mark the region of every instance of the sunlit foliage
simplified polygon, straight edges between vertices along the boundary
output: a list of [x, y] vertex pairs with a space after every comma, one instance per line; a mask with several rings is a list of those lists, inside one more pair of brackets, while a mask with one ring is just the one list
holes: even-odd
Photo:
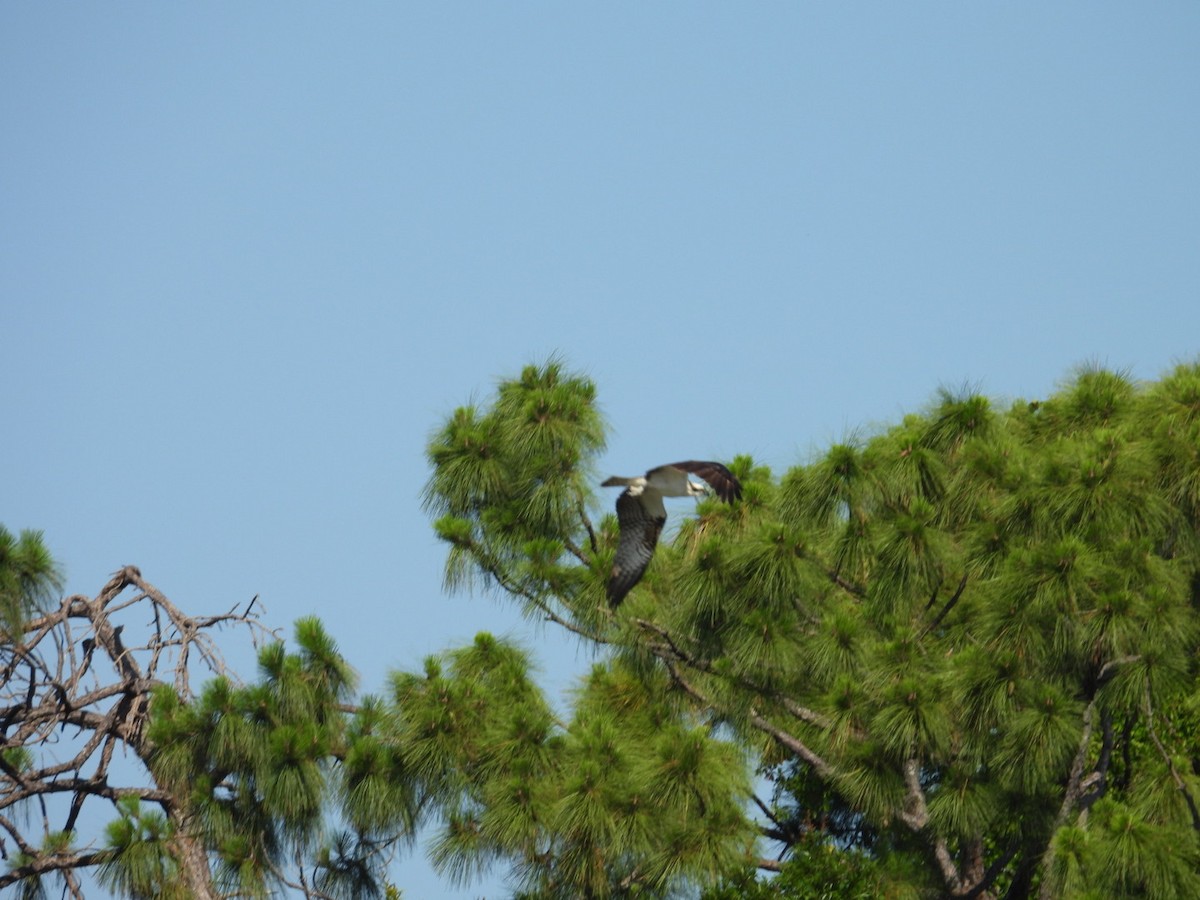
[[[604, 443], [592, 385], [555, 363], [500, 385], [495, 403], [459, 409], [432, 440], [426, 501], [450, 550], [446, 578], [453, 587], [480, 581], [509, 594], [529, 613], [567, 628], [610, 653], [561, 727], [540, 730], [539, 755], [495, 759], [493, 725], [469, 729], [479, 746], [434, 729], [425, 739], [438, 778], [458, 792], [440, 859], [449, 871], [465, 876], [500, 858], [520, 865], [525, 885], [540, 896], [558, 884], [595, 896], [630, 887], [629, 873], [659, 872], [643, 885], [664, 892], [676, 879], [743, 878], [715, 852], [703, 873], [662, 823], [641, 839], [636, 809], [621, 807], [628, 794], [682, 804], [699, 792], [708, 811], [721, 791], [731, 791], [746, 818], [755, 810], [764, 844], [742, 847], [744, 866], [769, 846], [782, 846], [791, 872], [819, 852], [858, 854], [841, 861], [882, 895], [930, 892], [979, 896], [1200, 896], [1196, 778], [1200, 757], [1191, 728], [1200, 624], [1200, 366], [1184, 365], [1149, 385], [1101, 368], [1082, 368], [1046, 400], [997, 404], [976, 393], [942, 391], [928, 408], [879, 433], [845, 441], [779, 478], [742, 456], [730, 464], [746, 487], [739, 505], [702, 502], [660, 548], [644, 580], [614, 617], [604, 610], [602, 589], [615, 542], [615, 521], [601, 510], [586, 480]], [[676, 772], [692, 755], [720, 754], [744, 775], [721, 786], [702, 766], [655, 791], [638, 777], [666, 744]], [[755, 766], [774, 794], [751, 808], [739, 795]], [[565, 785], [551, 776], [558, 740], [580, 754]], [[445, 679], [448, 710], [471, 679], [454, 667], [418, 682]], [[502, 714], [537, 718], [535, 700], [511, 698]], [[489, 793], [508, 776], [523, 801]], [[497, 812], [523, 837], [485, 824]], [[719, 839], [718, 817], [706, 815], [707, 839]], [[782, 897], [796, 879], [775, 879]], [[533, 788], [554, 784], [553, 800]]]

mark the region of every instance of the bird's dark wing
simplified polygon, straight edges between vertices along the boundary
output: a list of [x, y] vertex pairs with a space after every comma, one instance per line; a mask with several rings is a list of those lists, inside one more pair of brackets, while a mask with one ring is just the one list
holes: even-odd
[[616, 507], [620, 531], [617, 551], [607, 589], [610, 606], [615, 609], [641, 578], [651, 559], [665, 521], [665, 515], [657, 516], [647, 511], [640, 498], [632, 496], [627, 490], [617, 498]]
[[720, 463], [708, 461], [693, 461], [673, 462], [672, 467], [697, 475], [702, 478], [710, 485], [721, 500], [728, 503], [740, 499], [742, 489], [740, 483], [730, 470]]

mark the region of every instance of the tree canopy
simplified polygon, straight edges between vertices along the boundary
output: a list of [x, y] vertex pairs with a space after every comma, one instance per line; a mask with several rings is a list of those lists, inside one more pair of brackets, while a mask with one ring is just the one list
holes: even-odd
[[[286, 887], [313, 898], [382, 896], [388, 888], [381, 869], [393, 847], [410, 839], [416, 800], [396, 771], [396, 753], [378, 737], [381, 704], [369, 698], [354, 706], [352, 671], [318, 621], [307, 618], [296, 623], [294, 651], [261, 624], [255, 599], [211, 616], [188, 615], [130, 565], [118, 570], [94, 597], [74, 595], [48, 603], [59, 577], [38, 535], [30, 533], [20, 540], [31, 551], [16, 555], [18, 574], [3, 571], [15, 557], [0, 558], [0, 584], [16, 584], [10, 605], [23, 621], [0, 642], [0, 845], [8, 870], [0, 873], [0, 888], [19, 888], [26, 897], [46, 896], [49, 883], [60, 882], [64, 896], [84, 897], [88, 873], [116, 897], [145, 898], [258, 897]], [[249, 632], [258, 644], [259, 679], [246, 683], [225, 664], [216, 634], [229, 627]], [[80, 824], [105, 814], [110, 818], [102, 834], [88, 834]]]
[[[261, 623], [254, 600], [210, 616], [187, 615], [129, 565], [93, 596], [56, 597], [62, 576], [36, 533], [0, 533], [0, 845], [8, 865], [0, 883], [36, 897], [54, 877], [79, 897], [84, 869], [121, 897], [257, 897], [288, 889], [313, 898], [395, 896], [384, 867], [425, 825], [434, 827], [433, 864], [458, 882], [503, 866], [520, 898], [731, 897], [1200, 897], [1198, 645], [1200, 641], [1200, 365], [1183, 365], [1150, 384], [1099, 368], [1083, 368], [1044, 400], [998, 404], [970, 391], [945, 391], [894, 426], [844, 441], [777, 476], [745, 455], [727, 462], [744, 487], [736, 503], [681, 500], [645, 576], [615, 612], [604, 593], [618, 539], [611, 495], [597, 494], [606, 431], [594, 383], [555, 360], [501, 382], [492, 399], [455, 409], [431, 436], [425, 503], [447, 548], [446, 585], [495, 591], [543, 627], [563, 628], [598, 653], [566, 709], [555, 708], [537, 685], [530, 652], [487, 634], [393, 674], [378, 694], [359, 694], [350, 665], [315, 618], [297, 622], [292, 649]], [[244, 681], [223, 664], [216, 633], [229, 627], [248, 631], [259, 645], [257, 678]], [[98, 840], [80, 836], [81, 809], [101, 806], [112, 819]], [[113, 764], [118, 757], [137, 764], [133, 777]]]
[[[471, 861], [506, 859], [527, 875], [531, 892], [549, 894], [578, 877], [592, 896], [664, 890], [683, 879], [736, 881], [738, 864], [772, 867], [747, 840], [749, 826], [801, 865], [818, 847], [838, 854], [882, 893], [969, 896], [1198, 896], [1200, 889], [1195, 736], [1200, 541], [1200, 367], [1187, 364], [1149, 385], [1100, 368], [1083, 368], [1051, 398], [1000, 406], [975, 393], [944, 391], [924, 410], [877, 434], [845, 441], [777, 478], [746, 456], [729, 463], [746, 488], [740, 504], [701, 503], [659, 550], [644, 580], [613, 617], [602, 592], [616, 543], [615, 523], [593, 491], [605, 433], [591, 382], [553, 361], [502, 383], [492, 403], [457, 409], [431, 439], [426, 500], [448, 549], [448, 585], [490, 584], [529, 613], [608, 649], [608, 663], [592, 675], [559, 739], [565, 742], [584, 728], [609, 736], [592, 750], [601, 760], [635, 760], [657, 748], [674, 785], [654, 785], [647, 772], [612, 764], [595, 769], [621, 784], [595, 783], [590, 817], [557, 817], [565, 802], [558, 790], [542, 802], [531, 792], [522, 817], [546, 832], [541, 841], [515, 842], [486, 827], [506, 806], [490, 793], [506, 778], [541, 783], [537, 766], [452, 764], [467, 781], [451, 827], [471, 836]], [[630, 797], [668, 796], [691, 806], [656, 811], [657, 832], [641, 847], [628, 836]], [[697, 762], [711, 755], [743, 760], [744, 776], [708, 784]], [[774, 792], [752, 803], [749, 774]], [[730, 791], [736, 806], [716, 809], [714, 790]], [[666, 840], [673, 871], [654, 868]], [[623, 717], [654, 710], [641, 728]], [[582, 834], [590, 854], [574, 852]], [[552, 738], [538, 745], [562, 754]]]

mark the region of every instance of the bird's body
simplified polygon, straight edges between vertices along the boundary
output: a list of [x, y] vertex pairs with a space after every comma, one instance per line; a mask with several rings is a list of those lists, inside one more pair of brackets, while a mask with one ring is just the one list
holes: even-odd
[[625, 486], [616, 504], [620, 535], [612, 572], [607, 589], [610, 605], [615, 609], [641, 578], [651, 559], [666, 519], [663, 497], [704, 495], [706, 488], [691, 481], [687, 476], [694, 473], [704, 479], [721, 500], [731, 503], [741, 497], [741, 485], [733, 474], [722, 464], [708, 461], [685, 461], [652, 468], [644, 476], [608, 478], [601, 486]]

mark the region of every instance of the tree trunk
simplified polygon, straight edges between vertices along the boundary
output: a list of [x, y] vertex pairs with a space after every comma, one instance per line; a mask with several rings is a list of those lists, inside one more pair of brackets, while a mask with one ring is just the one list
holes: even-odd
[[177, 829], [172, 842], [172, 849], [179, 863], [182, 884], [186, 890], [187, 896], [196, 900], [218, 900], [218, 895], [212, 884], [211, 872], [203, 843], [189, 832], [187, 818], [172, 813]]

